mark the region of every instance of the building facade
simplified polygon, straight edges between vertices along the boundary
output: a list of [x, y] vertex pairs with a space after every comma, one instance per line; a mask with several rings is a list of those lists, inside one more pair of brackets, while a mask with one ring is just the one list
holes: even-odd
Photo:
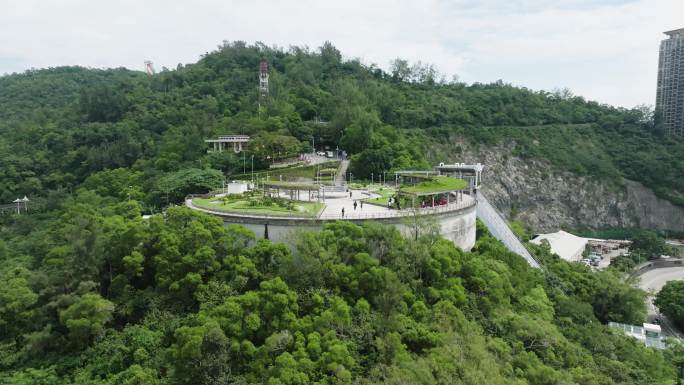
[[665, 131], [669, 134], [679, 135], [680, 137], [684, 137], [684, 28], [666, 32], [664, 33], [670, 37], [661, 42], [660, 48], [658, 74], [656, 105], [656, 112], [661, 123]]

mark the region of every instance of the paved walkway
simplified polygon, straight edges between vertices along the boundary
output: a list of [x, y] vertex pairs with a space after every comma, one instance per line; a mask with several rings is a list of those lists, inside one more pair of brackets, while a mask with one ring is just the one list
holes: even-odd
[[349, 165], [349, 161], [347, 160], [341, 160], [340, 167], [339, 165], [337, 176], [336, 174], [335, 184], [336, 186], [340, 186], [344, 185], [346, 180], [345, 176]]
[[[322, 211], [320, 214], [321, 217], [334, 217], [338, 216], [342, 219], [342, 208], [344, 208], [345, 212], [344, 218], [354, 219], [355, 218], [363, 218], [373, 214], [377, 214], [386, 213], [393, 210], [391, 210], [385, 207], [364, 203], [362, 208], [361, 205], [361, 200], [371, 197], [377, 197], [378, 195], [359, 190], [351, 190], [352, 196], [350, 199], [348, 192], [345, 198], [330, 198], [325, 200], [326, 207]], [[357, 208], [354, 210], [353, 202], [357, 202]]]

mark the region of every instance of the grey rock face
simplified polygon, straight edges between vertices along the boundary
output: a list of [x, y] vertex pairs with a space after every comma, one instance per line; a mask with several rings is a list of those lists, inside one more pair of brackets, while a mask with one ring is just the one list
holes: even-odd
[[568, 172], [554, 172], [549, 164], [540, 161], [523, 159], [510, 155], [512, 149], [502, 146], [475, 149], [464, 144], [460, 147], [466, 150], [454, 160], [468, 162], [480, 162], [485, 165], [482, 190], [486, 193], [491, 203], [507, 216], [512, 216], [530, 225], [536, 232], [556, 231], [561, 225], [578, 226], [586, 226], [597, 229], [611, 227], [638, 227], [665, 230], [684, 231], [684, 209], [656, 196], [651, 190], [637, 182], [625, 180], [622, 186], [595, 178], [581, 177]]

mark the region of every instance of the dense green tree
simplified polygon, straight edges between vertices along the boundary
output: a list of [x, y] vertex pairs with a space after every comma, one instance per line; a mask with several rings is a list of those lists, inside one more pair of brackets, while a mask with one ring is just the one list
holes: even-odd
[[24, 268], [17, 267], [11, 271], [7, 272], [0, 278], [3, 284], [0, 287], [0, 325], [1, 335], [8, 337], [14, 336], [24, 328], [33, 316], [33, 307], [38, 299], [38, 295], [34, 292], [29, 284], [30, 272]]
[[114, 308], [114, 304], [93, 293], [87, 293], [80, 297], [76, 302], [60, 313], [60, 320], [69, 330], [70, 336], [76, 344], [81, 345], [86, 344], [94, 337], [102, 333], [106, 323], [111, 320]]
[[153, 189], [150, 193], [152, 203], [159, 204], [179, 203], [188, 195], [192, 193], [197, 194], [203, 194], [220, 187], [223, 180], [223, 176], [221, 172], [211, 169], [198, 169], [193, 168], [182, 170], [165, 175], [158, 179]]
[[666, 244], [664, 239], [658, 236], [655, 232], [649, 231], [645, 231], [632, 238], [632, 243], [630, 246], [630, 253], [639, 255], [647, 259], [654, 259], [666, 254], [671, 253], [671, 248]]
[[660, 310], [664, 314], [681, 328], [684, 327], [684, 281], [668, 281], [665, 285], [658, 293], [655, 298], [654, 303]]
[[[0, 77], [0, 200], [5, 203], [27, 194], [32, 201], [29, 215], [0, 214], [0, 384], [34, 384], [309, 384], [444, 383], [453, 384], [673, 384], [682, 379], [682, 349], [653, 350], [608, 329], [607, 321], [638, 323], [645, 317], [644, 294], [613, 271], [599, 272], [561, 260], [542, 247], [529, 245], [545, 269], [531, 269], [523, 259], [507, 250], [478, 223], [476, 248], [467, 253], [439, 236], [428, 223], [415, 223], [417, 235], [407, 239], [395, 228], [377, 224], [329, 223], [316, 233], [304, 232], [287, 246], [259, 240], [250, 230], [183, 207], [170, 207], [189, 194], [208, 192], [253, 159], [257, 169], [269, 167], [271, 161], [309, 151], [312, 138], [318, 147], [347, 149], [352, 155], [350, 172], [361, 179], [400, 169], [426, 169], [437, 160], [461, 160], [462, 146], [497, 145], [517, 157], [544, 161], [552, 170], [597, 177], [619, 186], [624, 177], [640, 181], [671, 202], [681, 204], [683, 144], [680, 140], [659, 135], [643, 109], [626, 110], [589, 102], [568, 92], [537, 92], [498, 82], [491, 84], [446, 83], [431, 65], [396, 61], [391, 73], [344, 58], [329, 42], [315, 50], [296, 46], [285, 50], [258, 43], [226, 42], [193, 64], [147, 76], [140, 72], [62, 67]], [[244, 153], [207, 153], [206, 137], [241, 132], [254, 138]], [[260, 100], [255, 88], [260, 60], [269, 62], [272, 83], [269, 98]]]

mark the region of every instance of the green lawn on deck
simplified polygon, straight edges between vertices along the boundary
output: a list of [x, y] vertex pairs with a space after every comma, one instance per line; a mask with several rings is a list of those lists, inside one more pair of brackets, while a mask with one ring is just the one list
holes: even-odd
[[389, 199], [392, 196], [397, 192], [394, 188], [383, 187], [379, 188], [371, 191], [382, 196], [379, 197], [371, 198], [365, 200], [365, 202], [372, 204], [379, 205], [385, 207], [387, 206]]
[[314, 202], [304, 202], [298, 201], [294, 203], [295, 210], [289, 210], [288, 208], [275, 205], [266, 206], [262, 205], [252, 206], [249, 199], [238, 199], [225, 202], [219, 198], [194, 198], [192, 203], [196, 206], [202, 208], [230, 213], [243, 214], [269, 215], [274, 216], [290, 216], [297, 215], [309, 217], [316, 217], [324, 206], [324, 203]]
[[400, 192], [408, 194], [420, 195], [444, 193], [452, 191], [464, 189], [468, 186], [468, 182], [461, 179], [444, 176], [436, 176], [431, 179], [412, 186], [404, 186], [400, 187]]

